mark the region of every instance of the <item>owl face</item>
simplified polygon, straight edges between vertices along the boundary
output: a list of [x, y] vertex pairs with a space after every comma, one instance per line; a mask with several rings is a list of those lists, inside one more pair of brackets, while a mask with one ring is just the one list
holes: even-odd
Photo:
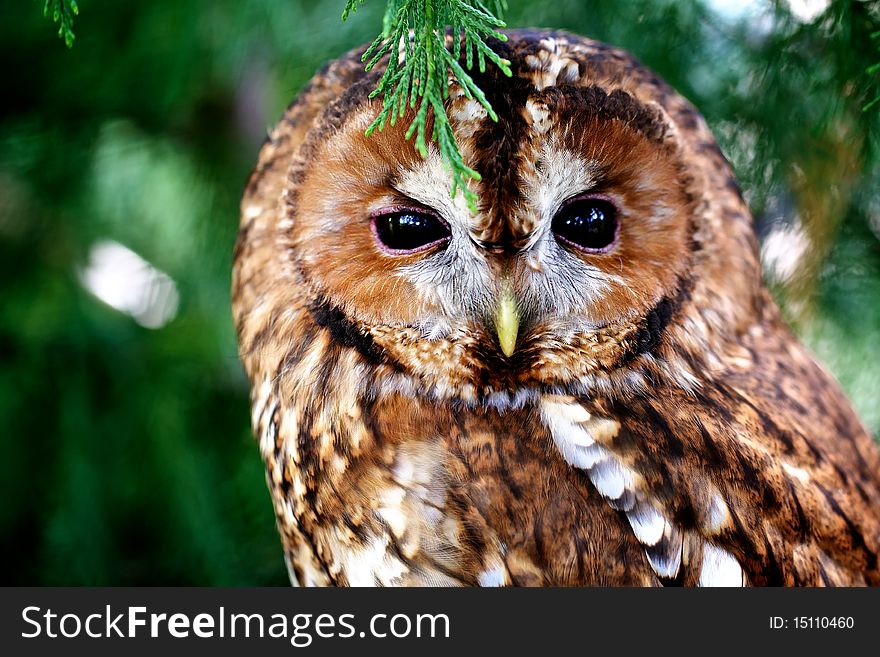
[[325, 313], [346, 324], [345, 331], [366, 336], [370, 349], [394, 369], [441, 394], [471, 399], [530, 386], [564, 387], [596, 374], [612, 374], [652, 347], [650, 329], [669, 322], [674, 299], [682, 294], [691, 265], [694, 205], [670, 119], [659, 105], [621, 90], [605, 91], [588, 76], [548, 79], [547, 65], [528, 66], [528, 57], [519, 57], [516, 81], [487, 74], [478, 80], [499, 116], [496, 124], [476, 102], [453, 92], [448, 112], [466, 163], [482, 173], [477, 213], [470, 212], [461, 195], [450, 197], [451, 179], [435, 149], [423, 161], [404, 137], [411, 115], [366, 138], [364, 134], [380, 107], [368, 98], [370, 80], [354, 86], [329, 111], [324, 128], [312, 135], [306, 146], [308, 166], [294, 170], [285, 228], [289, 255]]

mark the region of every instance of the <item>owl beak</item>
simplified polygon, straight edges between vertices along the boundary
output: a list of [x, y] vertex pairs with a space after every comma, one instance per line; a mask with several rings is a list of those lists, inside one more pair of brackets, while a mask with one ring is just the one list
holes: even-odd
[[509, 289], [505, 289], [499, 299], [495, 315], [495, 327], [501, 349], [505, 356], [509, 357], [514, 353], [520, 321], [520, 313], [516, 299]]

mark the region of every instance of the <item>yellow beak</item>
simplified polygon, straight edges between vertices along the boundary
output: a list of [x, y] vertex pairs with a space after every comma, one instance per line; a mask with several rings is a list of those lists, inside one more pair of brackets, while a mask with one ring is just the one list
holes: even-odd
[[509, 357], [514, 353], [518, 332], [520, 319], [519, 310], [515, 299], [513, 295], [509, 290], [505, 290], [501, 295], [496, 312], [495, 319], [495, 327], [501, 349], [505, 356]]

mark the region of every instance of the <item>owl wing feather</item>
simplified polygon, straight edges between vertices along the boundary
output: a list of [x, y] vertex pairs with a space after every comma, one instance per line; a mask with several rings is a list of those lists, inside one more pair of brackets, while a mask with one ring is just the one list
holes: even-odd
[[748, 582], [755, 585], [851, 585], [880, 583], [877, 556], [880, 549], [880, 524], [874, 511], [880, 503], [880, 461], [869, 433], [862, 427], [836, 383], [780, 323], [773, 321], [742, 336], [742, 352], [691, 393], [669, 385], [623, 403], [597, 404], [584, 400], [585, 406], [615, 418], [622, 428], [603, 444], [637, 475], [639, 495], [645, 495], [684, 536], [693, 534], [730, 553], [742, 567]]

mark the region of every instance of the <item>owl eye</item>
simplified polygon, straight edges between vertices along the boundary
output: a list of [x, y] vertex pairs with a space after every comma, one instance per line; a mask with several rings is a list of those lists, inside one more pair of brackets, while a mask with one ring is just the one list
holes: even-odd
[[618, 225], [616, 207], [609, 201], [599, 198], [589, 197], [575, 200], [564, 206], [555, 216], [552, 221], [552, 230], [557, 238], [563, 242], [588, 251], [603, 251], [615, 242]]
[[450, 232], [446, 224], [430, 214], [420, 212], [413, 210], [404, 210], [375, 216], [372, 221], [373, 232], [377, 240], [386, 250], [396, 254], [401, 254], [417, 252], [450, 239]]

